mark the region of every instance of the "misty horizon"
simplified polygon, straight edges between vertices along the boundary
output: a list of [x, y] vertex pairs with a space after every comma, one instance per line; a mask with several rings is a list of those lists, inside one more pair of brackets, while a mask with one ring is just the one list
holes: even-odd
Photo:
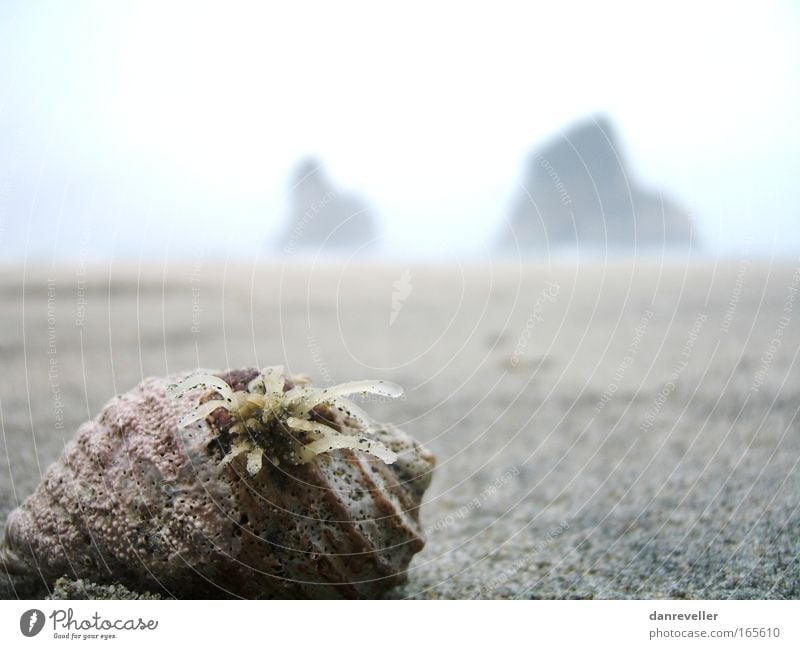
[[[800, 251], [800, 188], [793, 177], [800, 164], [800, 134], [786, 127], [800, 110], [798, 89], [786, 83], [800, 64], [797, 9], [780, 3], [729, 16], [734, 22], [708, 49], [704, 30], [724, 7], [693, 8], [693, 21], [682, 21], [686, 6], [662, 10], [658, 21], [639, 20], [636, 34], [604, 18], [603, 9], [510, 6], [487, 15], [456, 5], [437, 9], [418, 22], [412, 12], [391, 27], [377, 20], [368, 33], [356, 26], [371, 10], [353, 5], [339, 9], [316, 7], [313, 20], [297, 9], [273, 10], [243, 2], [222, 15], [212, 7], [80, 4], [71, 6], [9, 2], [0, 11], [0, 184], [0, 259], [108, 259], [274, 258], [290, 223], [292, 174], [305, 158], [318, 159], [336, 190], [353, 196], [374, 214], [375, 252], [382, 258], [471, 259], [492, 256], [494, 243], [510, 220], [530, 156], [582, 120], [604, 115], [614, 124], [634, 182], [670, 197], [692, 216], [697, 236], [691, 248], [702, 256], [787, 256]], [[453, 33], [446, 52], [439, 51], [438, 37], [456, 17], [464, 32]], [[580, 53], [590, 49], [598, 54], [589, 62]], [[556, 246], [548, 251], [555, 256], [570, 253]], [[680, 49], [669, 48], [680, 30]], [[634, 19], [640, 9], [624, 6]], [[571, 56], [570, 42], [582, 46]]]

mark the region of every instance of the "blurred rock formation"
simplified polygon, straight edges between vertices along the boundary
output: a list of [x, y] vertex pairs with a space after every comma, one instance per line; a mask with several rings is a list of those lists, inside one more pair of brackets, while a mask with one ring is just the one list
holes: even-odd
[[523, 254], [570, 247], [618, 250], [687, 246], [692, 238], [689, 214], [667, 195], [641, 186], [631, 173], [612, 126], [605, 117], [597, 117], [577, 124], [566, 132], [547, 143], [529, 158], [523, 179], [523, 188], [513, 203], [509, 221], [500, 240], [500, 248], [506, 251], [515, 251], [518, 245]]
[[366, 203], [356, 196], [341, 192], [331, 181], [318, 160], [312, 158], [301, 161], [291, 179], [289, 225], [280, 242], [281, 248], [287, 255], [299, 250], [336, 254], [358, 252], [365, 252], [376, 235], [376, 229], [374, 215]]

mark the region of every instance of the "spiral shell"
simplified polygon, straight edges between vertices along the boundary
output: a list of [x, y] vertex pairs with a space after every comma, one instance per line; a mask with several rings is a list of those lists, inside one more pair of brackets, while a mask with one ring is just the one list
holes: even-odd
[[[223, 405], [226, 389], [192, 387], [179, 399], [169, 394], [181, 377], [151, 378], [110, 402], [95, 420], [83, 424], [60, 458], [47, 471], [37, 490], [7, 518], [0, 560], [9, 575], [39, 575], [48, 585], [62, 576], [120, 583], [139, 590], [154, 590], [179, 597], [376, 597], [405, 579], [409, 560], [425, 545], [419, 522], [419, 507], [434, 465], [434, 457], [408, 435], [390, 425], [369, 425], [360, 410], [341, 406], [345, 401], [313, 387], [301, 377], [288, 377], [274, 370], [239, 369], [215, 374], [242, 404], [262, 403], [261, 410], [245, 419], [239, 416], [244, 410]], [[291, 412], [274, 409], [289, 403]]]

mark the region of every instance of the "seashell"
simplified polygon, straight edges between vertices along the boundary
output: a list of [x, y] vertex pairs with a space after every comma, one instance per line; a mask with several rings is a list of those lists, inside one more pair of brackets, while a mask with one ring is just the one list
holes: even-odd
[[36, 575], [49, 585], [61, 576], [119, 583], [138, 590], [152, 590], [179, 597], [376, 597], [405, 580], [409, 561], [424, 545], [418, 512], [436, 460], [410, 436], [390, 425], [379, 425], [344, 395], [358, 393], [398, 396], [401, 388], [383, 381], [353, 382], [321, 390], [301, 376], [287, 376], [279, 366], [263, 370], [241, 369], [185, 377], [151, 378], [108, 403], [96, 419], [83, 424], [35, 491], [6, 521], [0, 563], [11, 577]]

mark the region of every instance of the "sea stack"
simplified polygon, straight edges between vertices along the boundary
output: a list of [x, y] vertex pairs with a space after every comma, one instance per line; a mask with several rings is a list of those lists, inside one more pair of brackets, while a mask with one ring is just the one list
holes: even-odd
[[367, 252], [376, 236], [375, 218], [369, 206], [357, 196], [342, 192], [329, 178], [320, 162], [312, 157], [302, 161], [293, 173], [289, 190], [290, 196], [289, 225], [281, 240], [281, 250], [288, 255], [299, 251], [326, 254], [358, 254]]
[[692, 228], [688, 213], [666, 194], [642, 186], [630, 170], [614, 129], [607, 118], [598, 116], [579, 123], [547, 142], [530, 156], [523, 174], [522, 188], [512, 205], [510, 216], [498, 246], [506, 252], [515, 253], [518, 247], [522, 255], [574, 247], [599, 250], [608, 249], [613, 251], [688, 246], [692, 240]]

